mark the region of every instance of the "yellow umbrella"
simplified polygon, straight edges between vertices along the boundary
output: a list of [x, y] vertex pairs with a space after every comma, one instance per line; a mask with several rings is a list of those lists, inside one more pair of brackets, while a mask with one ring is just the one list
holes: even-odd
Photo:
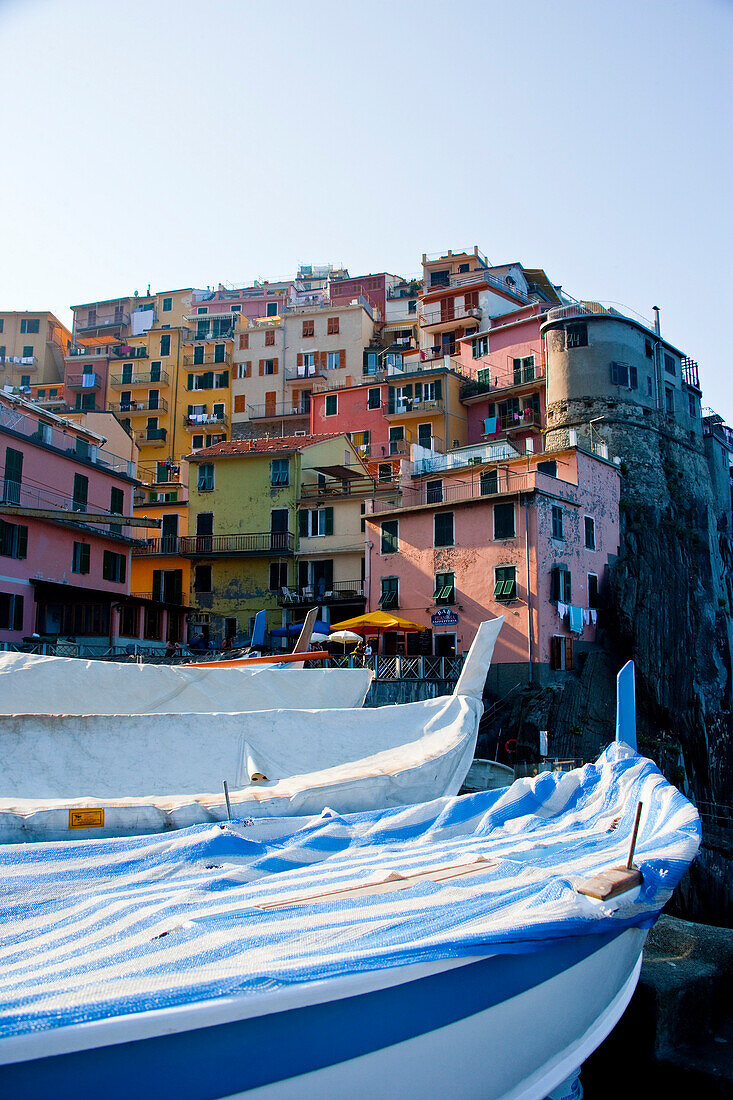
[[331, 629], [336, 630], [347, 629], [362, 634], [371, 631], [387, 631], [416, 632], [426, 629], [419, 625], [381, 611], [377, 611], [350, 619], [334, 625]]

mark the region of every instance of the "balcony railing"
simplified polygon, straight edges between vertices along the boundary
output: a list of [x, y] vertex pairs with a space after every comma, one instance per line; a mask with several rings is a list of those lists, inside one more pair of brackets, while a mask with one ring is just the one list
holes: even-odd
[[60, 493], [53, 489], [42, 488], [15, 481], [4, 481], [0, 478], [0, 509], [4, 504], [20, 508], [34, 508], [39, 510], [57, 512], [60, 519], [73, 523], [86, 523], [105, 530], [108, 522], [101, 520], [89, 520], [86, 514], [109, 517], [110, 525], [114, 524], [115, 530], [121, 534], [128, 535], [130, 528], [122, 522], [122, 516], [105, 508], [101, 508], [92, 502], [75, 499], [73, 494]]
[[508, 389], [529, 384], [535, 381], [544, 380], [545, 376], [545, 369], [542, 363], [535, 361], [534, 366], [512, 369], [494, 367], [490, 365], [482, 369], [490, 374], [490, 378], [473, 379], [462, 386], [460, 394], [461, 399]]
[[389, 441], [388, 451], [390, 456], [409, 455], [411, 439], [394, 439]]
[[167, 460], [167, 464], [161, 463], [159, 468], [158, 464], [151, 466], [138, 464], [137, 473], [139, 480], [149, 487], [154, 488], [185, 483], [185, 477], [181, 472], [181, 466]]
[[161, 446], [165, 444], [167, 437], [167, 429], [161, 428], [147, 429], [138, 432], [136, 438], [138, 442]]
[[133, 547], [133, 556], [138, 556], [143, 557], [165, 555], [178, 555], [180, 552], [180, 545], [181, 539], [186, 536], [171, 536], [167, 537], [153, 538], [147, 540], [143, 543]]
[[386, 412], [387, 418], [414, 414], [426, 415], [433, 414], [442, 414], [445, 407], [443, 400], [414, 400], [406, 399], [395, 401], [394, 408]]
[[130, 322], [130, 315], [128, 312], [120, 311], [111, 316], [96, 317], [92, 319], [88, 315], [85, 321], [78, 317], [75, 320], [75, 331], [79, 332], [97, 329], [102, 329], [114, 327], [127, 326]]
[[152, 404], [148, 401], [133, 401], [121, 403], [111, 403], [109, 407], [114, 412], [129, 417], [151, 412], [166, 412], [168, 409], [168, 402], [164, 399], [160, 398], [157, 403]]
[[18, 356], [4, 355], [0, 357], [0, 367], [4, 366], [17, 366], [33, 370], [37, 368], [38, 364], [38, 358], [34, 356]]
[[184, 414], [183, 419], [183, 423], [185, 427], [195, 430], [202, 427], [213, 427], [225, 428], [229, 422], [227, 416], [223, 414], [204, 413], [190, 415]]
[[427, 287], [425, 293], [430, 294], [446, 289], [486, 284], [505, 293], [510, 293], [524, 302], [529, 303], [535, 298], [519, 289], [516, 285], [512, 286], [506, 282], [506, 277], [495, 276], [485, 269], [480, 269], [464, 273], [449, 276], [447, 282], [440, 284], [433, 283]]
[[522, 410], [518, 413], [505, 415], [496, 417], [497, 424], [495, 433], [491, 432], [491, 436], [500, 432], [509, 432], [528, 428], [541, 426], [541, 416], [533, 409], [530, 408]]
[[316, 603], [353, 602], [364, 599], [364, 586], [361, 580], [352, 581], [336, 581], [327, 586], [323, 584], [292, 589], [284, 588], [278, 592], [278, 604], [283, 607], [305, 605]]
[[67, 375], [65, 379], [65, 384], [68, 389], [81, 390], [99, 390], [102, 385], [102, 380], [101, 376], [95, 373], [78, 375]]
[[205, 556], [247, 554], [293, 553], [295, 538], [291, 532], [258, 532], [243, 534], [183, 536], [179, 538], [179, 553], [184, 556]]
[[233, 339], [235, 332], [235, 325], [232, 324], [224, 328], [220, 328], [216, 331], [209, 327], [205, 330], [197, 326], [196, 330], [188, 330], [183, 336], [183, 342], [187, 344], [194, 342], [224, 340]]
[[683, 381], [689, 386], [693, 388], [700, 389], [699, 380], [699, 372], [698, 363], [694, 360], [688, 357], [683, 357], [681, 361], [682, 375]]
[[315, 483], [301, 485], [300, 500], [307, 501], [323, 498], [344, 497], [354, 497], [358, 499], [367, 496], [371, 496], [375, 491], [375, 481], [371, 478], [356, 478], [352, 479], [335, 480], [319, 486]]
[[284, 372], [284, 376], [287, 381], [297, 381], [301, 382], [318, 377], [327, 377], [327, 369], [316, 365], [306, 366], [303, 365], [299, 366], [286, 366]]
[[183, 365], [191, 370], [211, 368], [223, 368], [232, 364], [232, 355], [231, 351], [226, 349], [223, 358], [216, 358], [211, 355], [206, 356], [202, 359], [188, 354], [183, 356]]
[[66, 455], [71, 454], [78, 460], [102, 467], [109, 471], [118, 472], [130, 478], [135, 477], [135, 463], [89, 442], [73, 430], [78, 427], [71, 422], [66, 422], [66, 428], [41, 422], [31, 414], [22, 413], [12, 407], [0, 406], [0, 427], [52, 448]]
[[251, 419], [275, 419], [283, 417], [310, 417], [310, 401], [295, 406], [290, 402], [272, 402], [270, 403], [247, 405]]
[[474, 320], [481, 321], [482, 311], [476, 307], [458, 307], [451, 304], [450, 309], [439, 306], [431, 307], [422, 307], [420, 311], [420, 326], [425, 327], [448, 322], [466, 320]]
[[385, 501], [375, 500], [373, 506], [374, 513], [383, 513], [408, 508], [426, 506], [441, 506], [466, 501], [527, 491], [534, 489], [537, 478], [541, 479], [546, 476], [548, 481], [556, 486], [557, 480], [536, 472], [520, 473], [500, 469], [498, 470], [486, 470], [461, 480], [440, 480], [440, 486], [429, 486], [427, 481], [416, 487], [403, 487], [401, 504], [395, 505]]
[[128, 359], [149, 358], [149, 352], [147, 348], [143, 346], [120, 345], [116, 345], [111, 348], [112, 356], [119, 359]]
[[110, 378], [110, 386], [116, 388], [151, 385], [168, 386], [169, 382], [169, 375], [162, 370], [153, 372], [137, 373], [129, 376], [125, 375], [112, 375]]

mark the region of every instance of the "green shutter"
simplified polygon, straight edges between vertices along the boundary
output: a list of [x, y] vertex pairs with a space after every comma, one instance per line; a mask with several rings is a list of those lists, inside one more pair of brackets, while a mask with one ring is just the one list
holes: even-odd
[[171, 591], [168, 598], [170, 602], [177, 604], [182, 603], [182, 570], [169, 571], [169, 577], [171, 581]]
[[388, 386], [388, 413], [395, 413], [395, 388], [392, 386]]
[[299, 537], [308, 537], [308, 524], [309, 512], [306, 510], [301, 510], [298, 514]]
[[494, 591], [494, 598], [496, 599], [500, 598], [504, 582], [502, 577], [496, 580]]
[[107, 580], [111, 580], [111, 556], [110, 552], [105, 550], [103, 557], [103, 579]]
[[415, 401], [418, 402], [422, 400], [422, 383], [418, 382], [415, 385]]
[[90, 544], [82, 544], [80, 559], [80, 572], [87, 574], [90, 572]]
[[188, 373], [187, 388], [189, 391], [194, 389], [194, 374]]
[[227, 388], [229, 384], [229, 374], [228, 370], [221, 372], [221, 388]]
[[333, 516], [334, 512], [333, 507], [327, 507], [325, 510], [325, 535], [332, 535], [334, 532]]
[[152, 589], [152, 599], [158, 601], [161, 599], [162, 585], [162, 570], [153, 570]]
[[442, 400], [442, 380], [438, 379], [434, 383], [435, 400], [438, 401]]

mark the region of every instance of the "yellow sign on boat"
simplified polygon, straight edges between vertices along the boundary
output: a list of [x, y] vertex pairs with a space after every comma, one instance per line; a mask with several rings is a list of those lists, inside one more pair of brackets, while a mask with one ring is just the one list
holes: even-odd
[[69, 816], [68, 825], [69, 829], [88, 828], [99, 828], [104, 826], [104, 808], [77, 808], [75, 809], [69, 809]]

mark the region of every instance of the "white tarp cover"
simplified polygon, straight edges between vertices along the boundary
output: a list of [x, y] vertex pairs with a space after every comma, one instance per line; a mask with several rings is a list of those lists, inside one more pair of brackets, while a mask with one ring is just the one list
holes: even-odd
[[276, 669], [265, 666], [206, 668], [187, 666], [130, 664], [15, 653], [0, 654], [0, 714], [93, 714], [202, 713], [269, 709], [362, 707], [374, 673], [367, 669]]
[[233, 815], [237, 818], [316, 814], [328, 807], [343, 813], [410, 804], [458, 793], [472, 761], [482, 709], [481, 690], [502, 620], [482, 624], [466, 664], [481, 663], [484, 675], [464, 679], [476, 692], [375, 709], [273, 710], [240, 713], [128, 715], [8, 715], [0, 717], [0, 841], [68, 839], [71, 809], [103, 808], [104, 826], [87, 835], [108, 836], [145, 833], [222, 819], [227, 815], [221, 781], [228, 781]]

